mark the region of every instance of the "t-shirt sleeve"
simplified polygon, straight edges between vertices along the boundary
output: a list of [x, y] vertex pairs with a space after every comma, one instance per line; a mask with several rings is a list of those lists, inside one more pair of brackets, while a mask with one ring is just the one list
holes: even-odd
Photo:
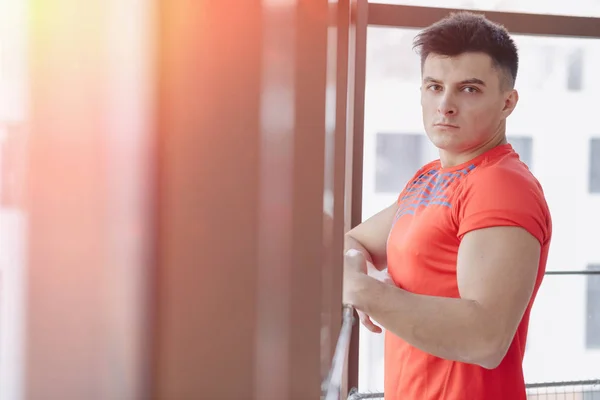
[[459, 240], [467, 233], [474, 230], [497, 226], [512, 226], [524, 228], [542, 244], [546, 243], [549, 233], [549, 215], [545, 199], [541, 188], [534, 178], [518, 171], [498, 168], [487, 168], [483, 170], [475, 171], [465, 180], [463, 189], [459, 195], [457, 211], [458, 235]]

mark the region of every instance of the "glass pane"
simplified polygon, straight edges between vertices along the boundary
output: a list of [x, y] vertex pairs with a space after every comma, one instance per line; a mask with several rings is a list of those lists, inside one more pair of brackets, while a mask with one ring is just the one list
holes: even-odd
[[494, 0], [377, 0], [373, 3], [435, 7], [477, 10], [482, 10], [544, 14], [564, 15], [594, 17], [600, 16], [600, 2], [593, 0], [575, 0], [570, 2], [557, 0]]
[[507, 139], [514, 149], [519, 155], [521, 160], [531, 169], [533, 164], [532, 151], [533, 144], [531, 137], [523, 136], [515, 136], [509, 135]]
[[[597, 94], [600, 90], [600, 40], [548, 37], [514, 36], [520, 51], [520, 68], [516, 86], [520, 94], [519, 105], [508, 121], [508, 140], [542, 184], [552, 213], [554, 233], [547, 270], [585, 270], [589, 264], [600, 264], [600, 248], [597, 244], [597, 227], [600, 223], [600, 197], [590, 193], [590, 177], [593, 172], [592, 138], [600, 138], [600, 127], [592, 121], [597, 112]], [[400, 189], [420, 166], [437, 157], [437, 151], [429, 142], [423, 131], [420, 103], [420, 62], [411, 45], [416, 30], [372, 27], [368, 29], [363, 192], [363, 219], [368, 218], [397, 199]], [[586, 317], [587, 291], [586, 277], [551, 276], [545, 282], [532, 319], [530, 341], [531, 351], [525, 366], [527, 381], [577, 379], [590, 378], [600, 370], [600, 351], [586, 348]], [[383, 390], [383, 337], [361, 329], [359, 383], [361, 392]], [[562, 315], [569, 319], [573, 323], [563, 324]], [[554, 325], [560, 325], [561, 331], [552, 331]], [[567, 365], [559, 358], [564, 354]]]
[[[588, 342], [590, 333], [596, 341], [600, 341], [600, 333], [598, 321], [598, 294], [600, 290], [598, 283], [598, 275], [547, 275], [539, 291], [531, 313], [529, 330], [524, 362], [524, 370], [526, 382], [533, 383], [561, 381], [591, 380], [600, 378], [600, 351]], [[595, 297], [597, 304], [590, 304], [590, 297]]]
[[379, 193], [388, 193], [397, 194], [402, 190], [405, 184], [412, 176], [411, 171], [415, 171], [428, 161], [428, 156], [429, 144], [425, 136], [421, 134], [399, 133], [378, 133], [376, 137], [376, 171], [375, 190]]

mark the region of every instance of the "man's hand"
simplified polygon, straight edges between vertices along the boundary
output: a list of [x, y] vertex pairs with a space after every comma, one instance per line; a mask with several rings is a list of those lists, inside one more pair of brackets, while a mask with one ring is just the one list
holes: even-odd
[[[368, 262], [362, 252], [350, 248], [344, 255], [344, 272], [343, 303], [354, 306], [356, 305], [355, 299], [357, 288], [357, 281], [361, 279], [372, 279], [368, 277], [369, 269], [380, 274], [386, 274], [381, 280], [387, 283], [392, 283], [391, 279], [387, 273], [380, 272], [372, 265]], [[373, 323], [371, 319], [367, 314], [356, 308], [361, 323], [370, 331], [376, 333], [382, 333], [382, 328]]]

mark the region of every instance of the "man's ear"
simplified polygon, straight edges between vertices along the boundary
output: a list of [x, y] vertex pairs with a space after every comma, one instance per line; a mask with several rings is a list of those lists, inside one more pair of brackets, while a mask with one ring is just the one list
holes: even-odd
[[503, 110], [502, 110], [504, 118], [508, 117], [513, 111], [515, 109], [519, 99], [519, 97], [518, 93], [516, 89], [511, 89], [507, 94], [505, 98]]

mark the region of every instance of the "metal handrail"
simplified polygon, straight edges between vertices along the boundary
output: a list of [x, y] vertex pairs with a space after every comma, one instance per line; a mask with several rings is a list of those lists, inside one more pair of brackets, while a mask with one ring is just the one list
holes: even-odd
[[576, 270], [572, 271], [564, 270], [554, 270], [552, 271], [547, 271], [546, 270], [545, 275], [600, 275], [600, 270]]
[[[562, 388], [577, 386], [578, 387], [598, 387], [600, 390], [600, 378], [595, 380], [566, 381], [551, 382], [529, 383], [525, 384], [526, 391], [531, 391], [537, 389]], [[363, 393], [359, 393], [356, 388], [353, 388], [349, 394], [347, 400], [384, 399], [384, 392]], [[579, 394], [584, 392], [575, 392]], [[596, 390], [594, 393], [598, 393]]]
[[325, 400], [342, 400], [342, 395], [344, 368], [348, 354], [352, 330], [352, 327], [355, 321], [354, 316], [354, 308], [344, 304], [342, 316], [342, 324], [338, 338], [330, 370], [328, 375], [322, 386], [322, 392]]
[[526, 389], [545, 388], [555, 387], [578, 386], [600, 386], [600, 378], [595, 380], [590, 380], [568, 381], [546, 382], [534, 383], [530, 383], [526, 384]]

